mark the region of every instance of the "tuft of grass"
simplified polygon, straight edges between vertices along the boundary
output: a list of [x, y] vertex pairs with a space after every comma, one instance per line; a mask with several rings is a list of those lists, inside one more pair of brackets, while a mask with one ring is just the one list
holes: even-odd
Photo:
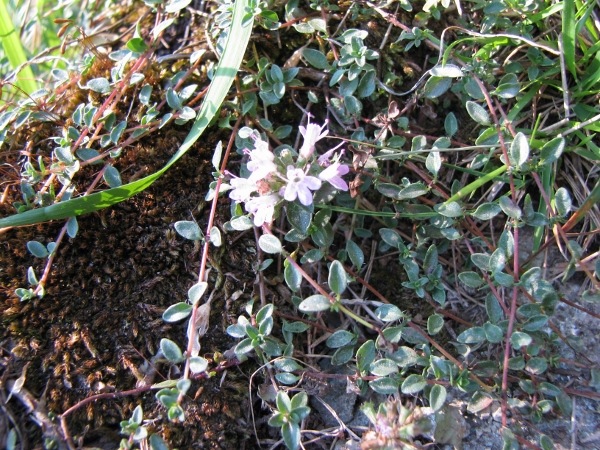
[[28, 225], [77, 216], [100, 210], [126, 200], [148, 188], [186, 153], [207, 128], [215, 116], [227, 94], [239, 69], [252, 29], [252, 20], [243, 20], [243, 13], [247, 5], [247, 1], [237, 0], [235, 6], [231, 31], [221, 59], [195, 122], [184, 142], [163, 168], [152, 174], [136, 181], [100, 192], [62, 202], [49, 206], [24, 212], [0, 219], [0, 228]]
[[10, 16], [6, 7], [5, 0], [0, 0], [0, 36], [4, 50], [13, 69], [17, 71], [16, 78], [17, 76], [16, 85], [26, 93], [29, 94], [39, 89], [32, 70], [29, 66], [25, 65], [28, 60], [25, 54], [23, 47]]

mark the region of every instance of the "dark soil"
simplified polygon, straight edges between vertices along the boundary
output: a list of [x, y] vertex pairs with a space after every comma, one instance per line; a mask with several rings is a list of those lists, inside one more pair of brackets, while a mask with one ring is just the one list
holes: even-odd
[[[188, 288], [197, 281], [200, 255], [199, 248], [175, 234], [173, 223], [178, 220], [195, 220], [205, 229], [208, 212], [203, 206], [207, 187], [212, 178], [209, 157], [215, 142], [207, 142], [205, 146], [194, 149], [144, 193], [102, 212], [79, 218], [79, 235], [60, 246], [44, 298], [22, 302], [13, 294], [15, 287], [25, 287], [27, 268], [32, 265], [39, 275], [44, 263], [27, 252], [26, 241], [37, 240], [45, 243], [58, 233], [60, 224], [46, 224], [8, 231], [2, 235], [2, 251], [0, 255], [0, 314], [2, 325], [0, 335], [0, 375], [3, 383], [25, 374], [24, 391], [40, 402], [47, 413], [58, 416], [87, 397], [101, 393], [117, 393], [135, 388], [145, 376], [141, 367], [156, 354], [161, 338], [168, 338], [185, 346], [185, 324], [166, 324], [160, 317], [168, 306], [185, 299]], [[166, 412], [154, 398], [154, 390], [141, 395], [98, 400], [81, 408], [68, 417], [68, 427], [76, 443], [103, 448], [116, 448], [121, 438], [119, 422], [129, 416], [138, 403], [143, 405], [146, 419], [152, 420], [149, 430], [162, 435], [166, 441], [179, 448], [251, 448], [254, 441], [250, 439], [246, 380], [234, 370], [215, 378], [195, 383], [184, 404], [187, 419], [184, 424], [174, 425], [166, 420]], [[227, 274], [224, 289], [213, 300], [210, 328], [202, 342], [201, 354], [223, 351], [235, 344], [225, 333], [229, 317], [237, 318], [239, 306], [247, 302], [252, 292], [253, 273], [239, 261], [252, 259], [240, 254], [250, 245], [243, 238], [237, 241], [233, 255], [226, 244], [219, 266]], [[122, 173], [125, 178], [139, 171], [150, 173], [160, 168], [176, 150], [185, 136], [185, 132], [169, 131], [144, 142], [124, 155]], [[41, 446], [42, 433], [14, 396], [6, 406], [23, 436], [27, 437], [30, 448]], [[158, 382], [173, 376], [171, 367], [160, 364], [152, 382]], [[244, 291], [237, 302], [225, 301], [225, 296], [236, 290]], [[2, 206], [2, 217], [12, 213], [8, 200]], [[11, 187], [13, 201], [17, 196], [18, 184]], [[216, 277], [214, 269], [208, 278], [212, 285]], [[224, 221], [218, 215], [217, 226]], [[226, 214], [228, 204], [221, 207]]]

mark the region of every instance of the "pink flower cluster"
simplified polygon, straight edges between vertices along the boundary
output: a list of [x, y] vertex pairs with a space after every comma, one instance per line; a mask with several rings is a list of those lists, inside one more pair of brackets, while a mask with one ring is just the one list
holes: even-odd
[[247, 168], [250, 172], [248, 178], [233, 177], [230, 181], [230, 198], [239, 203], [244, 203], [245, 211], [253, 215], [254, 226], [261, 226], [265, 223], [270, 224], [273, 220], [277, 206], [284, 201], [293, 202], [297, 200], [305, 206], [312, 205], [314, 194], [326, 182], [339, 190], [348, 191], [348, 183], [341, 177], [349, 172], [349, 167], [338, 162], [344, 151], [336, 153], [337, 147], [332, 149], [315, 159], [316, 143], [328, 135], [327, 123], [320, 126], [309, 121], [306, 127], [300, 125], [299, 130], [303, 137], [303, 143], [295, 160], [289, 155], [285, 157], [276, 157], [270, 149], [268, 143], [261, 138], [259, 134], [248, 129], [244, 130], [254, 141], [252, 149], [244, 150], [248, 157]]

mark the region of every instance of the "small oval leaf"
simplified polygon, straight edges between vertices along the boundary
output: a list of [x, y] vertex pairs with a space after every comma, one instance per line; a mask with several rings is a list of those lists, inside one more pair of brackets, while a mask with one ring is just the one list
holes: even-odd
[[266, 253], [273, 254], [281, 253], [282, 249], [282, 244], [276, 236], [269, 234], [262, 234], [259, 239], [259, 245], [262, 250]]

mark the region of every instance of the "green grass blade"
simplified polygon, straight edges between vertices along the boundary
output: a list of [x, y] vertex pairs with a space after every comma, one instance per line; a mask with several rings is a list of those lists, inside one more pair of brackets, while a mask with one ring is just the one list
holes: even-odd
[[43, 208], [28, 211], [0, 219], [0, 228], [34, 224], [51, 220], [62, 219], [92, 212], [102, 209], [123, 201], [146, 189], [171, 167], [178, 160], [183, 156], [206, 129], [214, 117], [226, 96], [240, 67], [251, 32], [253, 20], [248, 20], [245, 11], [249, 0], [236, 0], [231, 25], [231, 30], [223, 54], [197, 118], [192, 129], [179, 149], [162, 169], [140, 180], [101, 192], [59, 203]]
[[[6, 7], [5, 0], [0, 0], [0, 36], [4, 50], [13, 69], [15, 69], [26, 62], [27, 60], [22, 44]], [[32, 69], [28, 66], [24, 66], [17, 75], [16, 85], [27, 93], [31, 93], [38, 89], [37, 84]]]
[[564, 5], [562, 17], [562, 43], [565, 61], [565, 63], [571, 75], [577, 79], [576, 63], [575, 59], [576, 41], [576, 20], [575, 15], [576, 11], [575, 0], [564, 0]]

